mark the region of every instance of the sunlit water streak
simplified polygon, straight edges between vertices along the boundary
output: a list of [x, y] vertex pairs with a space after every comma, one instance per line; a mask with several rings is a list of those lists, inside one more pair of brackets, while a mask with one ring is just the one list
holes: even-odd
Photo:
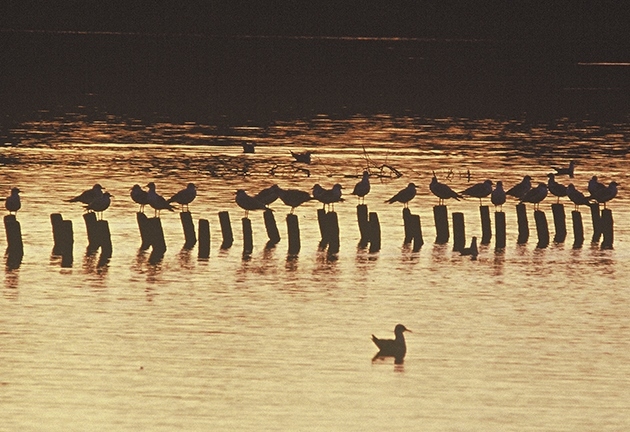
[[[435, 119], [381, 116], [338, 119], [326, 117], [223, 130], [200, 124], [147, 123], [114, 117], [100, 123], [70, 115], [24, 124], [13, 132], [21, 145], [4, 149], [0, 188], [7, 192], [14, 184], [22, 188], [23, 209], [19, 212], [26, 252], [20, 269], [5, 271], [0, 310], [3, 349], [0, 358], [0, 396], [6, 430], [87, 430], [95, 425], [110, 430], [288, 430], [424, 429], [429, 430], [623, 430], [629, 426], [630, 373], [628, 268], [630, 230], [627, 193], [628, 125], [560, 120], [555, 124], [531, 124], [518, 120]], [[587, 242], [592, 233], [588, 213], [584, 212], [586, 244], [574, 251], [569, 216], [567, 241], [538, 251], [532, 217], [529, 244], [517, 246], [514, 202], [507, 203], [508, 247], [496, 254], [493, 244], [481, 247], [477, 261], [452, 252], [452, 243], [435, 246], [432, 209], [436, 201], [427, 188], [433, 171], [459, 191], [471, 183], [489, 178], [512, 186], [526, 173], [543, 182], [552, 165], [566, 165], [571, 158], [576, 161], [575, 185], [583, 191], [592, 175], [622, 184], [619, 196], [610, 205], [615, 215], [615, 249], [603, 251]], [[359, 249], [354, 196], [336, 206], [341, 227], [341, 249], [336, 260], [317, 250], [319, 235], [314, 202], [298, 208], [303, 248], [297, 258], [287, 257], [285, 206], [273, 205], [283, 241], [267, 251], [261, 214], [252, 214], [255, 250], [250, 257], [243, 259], [239, 220], [243, 213], [233, 202], [237, 187], [253, 192], [271, 184], [308, 189], [315, 183], [343, 183], [348, 194], [365, 166], [367, 155], [374, 166], [389, 165], [404, 173], [402, 178], [373, 179], [367, 205], [379, 214], [383, 233], [382, 250], [375, 255]], [[191, 207], [195, 221], [201, 216], [211, 220], [211, 255], [209, 260], [197, 260], [197, 250], [182, 250], [183, 234], [177, 214], [162, 213], [168, 250], [162, 262], [150, 264], [140, 244], [129, 187], [155, 180], [159, 192], [167, 196], [193, 181], [200, 193]], [[83, 251], [87, 244], [80, 205], [62, 202], [99, 181], [116, 197], [105, 215], [110, 224], [114, 251], [108, 266], [101, 267]], [[382, 203], [411, 180], [421, 187], [410, 208], [421, 217], [425, 244], [418, 254], [403, 246], [401, 207]], [[75, 223], [74, 267], [62, 270], [59, 260], [51, 257], [52, 239], [49, 215], [57, 211]], [[370, 360], [376, 351], [369, 336], [389, 337], [398, 321], [411, 328], [405, 364]], [[477, 199], [448, 203], [450, 212], [464, 212], [467, 236], [480, 235]], [[229, 210], [237, 241], [230, 250], [222, 251], [217, 211]], [[289, 150], [314, 150], [309, 178], [292, 164]], [[255, 155], [242, 155], [242, 141], [258, 143]], [[543, 204], [553, 234], [549, 197]]]

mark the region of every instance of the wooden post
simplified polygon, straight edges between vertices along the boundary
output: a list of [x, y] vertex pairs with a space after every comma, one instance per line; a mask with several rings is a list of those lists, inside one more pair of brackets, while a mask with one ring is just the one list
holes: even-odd
[[53, 234], [53, 241], [54, 243], [52, 253], [54, 255], [61, 255], [62, 242], [61, 235], [61, 227], [63, 222], [63, 218], [61, 214], [57, 213], [50, 214], [50, 217]]
[[370, 242], [370, 226], [368, 213], [368, 209], [367, 205], [363, 204], [359, 204], [357, 207], [357, 218], [360, 234], [359, 248], [365, 248]]
[[369, 238], [370, 243], [369, 252], [374, 253], [379, 251], [381, 247], [381, 230], [379, 221], [378, 216], [376, 212], [370, 212], [368, 217], [369, 229]]
[[151, 241], [148, 234], [148, 220], [147, 215], [141, 212], [137, 212], [136, 215], [137, 222], [141, 238], [141, 243], [140, 250], [147, 250], [151, 245]]
[[18, 268], [23, 257], [23, 243], [21, 233], [21, 227], [14, 214], [9, 214], [4, 217], [4, 221], [7, 243], [7, 248], [6, 252], [8, 256], [7, 264], [13, 268]]
[[288, 214], [286, 219], [288, 235], [288, 255], [297, 255], [301, 248], [300, 238], [299, 221], [297, 215], [293, 214]]
[[481, 245], [489, 244], [492, 237], [491, 221], [490, 216], [489, 207], [486, 205], [479, 206], [480, 212], [482, 232]]
[[253, 237], [251, 221], [248, 217], [242, 218], [243, 240], [243, 254], [248, 255], [252, 253], [253, 249]]
[[603, 239], [601, 245], [601, 249], [613, 249], [614, 232], [613, 225], [613, 220], [612, 211], [606, 208], [602, 210], [601, 215], [600, 224], [601, 222], [601, 231], [603, 235]]
[[210, 254], [210, 227], [208, 219], [199, 219], [199, 225], [198, 229], [199, 233], [198, 256], [199, 259], [205, 259], [209, 258]]
[[92, 212], [88, 212], [83, 214], [84, 221], [85, 221], [88, 240], [88, 244], [87, 248], [88, 252], [92, 252], [97, 250], [99, 246], [98, 243], [98, 234], [96, 230], [97, 223], [96, 225], [97, 220], [96, 213]]
[[529, 228], [526, 211], [526, 207], [524, 203], [520, 203], [516, 206], [518, 229], [518, 233], [517, 244], [523, 244], [528, 242], [529, 236]]
[[326, 221], [329, 238], [328, 239], [328, 255], [333, 255], [338, 253], [340, 248], [340, 243], [338, 217], [337, 213], [333, 211], [326, 213]]
[[147, 218], [146, 225], [146, 232], [150, 245], [152, 249], [152, 257], [157, 259], [161, 259], [167, 249], [162, 226], [160, 218], [156, 217], [151, 218]]
[[593, 227], [593, 234], [591, 242], [594, 243], [599, 243], [602, 232], [601, 223], [600, 219], [601, 219], [599, 207], [599, 203], [593, 203], [589, 205], [591, 211], [591, 215]]
[[328, 246], [330, 233], [329, 235], [327, 222], [326, 211], [323, 209], [317, 209], [317, 215], [318, 223], [320, 231], [321, 239], [318, 247], [323, 250]]
[[409, 208], [405, 207], [402, 212], [403, 217], [404, 229], [404, 243], [405, 245], [409, 244], [413, 240], [413, 236], [411, 226], [410, 220], [411, 218], [411, 212]]
[[506, 245], [506, 220], [504, 212], [495, 212], [495, 229], [496, 233], [495, 242], [495, 250], [500, 250], [505, 249]]
[[584, 232], [583, 227], [582, 216], [580, 212], [575, 209], [572, 213], [572, 224], [573, 228], [574, 238], [573, 248], [578, 249], [582, 247], [584, 240]]
[[96, 228], [97, 244], [101, 249], [101, 259], [107, 259], [111, 258], [112, 254], [112, 248], [111, 235], [108, 223], [106, 220], [98, 220], [96, 223]]
[[420, 215], [410, 215], [410, 224], [413, 241], [412, 252], [418, 252], [421, 248], [424, 243], [422, 236], [421, 228]]
[[273, 212], [271, 209], [265, 210], [263, 215], [264, 219], [265, 226], [269, 241], [268, 240], [267, 247], [271, 247], [280, 242], [281, 239], [280, 236]]
[[180, 212], [180, 218], [184, 232], [185, 240], [184, 249], [192, 249], [197, 242], [196, 235], [191, 213], [188, 211], [184, 212]]
[[443, 244], [448, 242], [449, 238], [449, 231], [448, 220], [447, 207], [444, 205], [433, 206], [434, 219], [436, 228], [436, 238], [435, 243], [439, 244]]
[[219, 212], [219, 218], [222, 235], [223, 240], [221, 245], [221, 249], [229, 249], [233, 244], [234, 239], [231, 225], [230, 220], [229, 214], [227, 211]]
[[555, 233], [554, 238], [554, 243], [562, 243], [565, 241], [567, 233], [566, 228], [566, 218], [563, 204], [554, 203], [551, 205], [553, 217]]
[[452, 214], [453, 224], [453, 251], [461, 252], [461, 251], [465, 246], [465, 229], [464, 214], [460, 212], [455, 212]]
[[546, 248], [549, 243], [549, 234], [547, 220], [544, 212], [539, 210], [535, 210], [534, 215], [536, 226], [538, 238], [537, 248]]

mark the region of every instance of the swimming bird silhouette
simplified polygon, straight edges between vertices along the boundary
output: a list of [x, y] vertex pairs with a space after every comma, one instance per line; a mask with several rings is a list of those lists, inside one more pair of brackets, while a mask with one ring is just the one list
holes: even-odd
[[439, 198], [438, 205], [444, 205], [444, 200], [446, 199], [453, 198], [459, 201], [462, 197], [461, 195], [454, 191], [447, 185], [439, 182], [436, 176], [434, 175], [429, 186], [430, 191]]
[[247, 218], [249, 211], [258, 210], [266, 210], [268, 207], [263, 203], [254, 197], [250, 196], [242, 189], [237, 189], [236, 194], [235, 201], [238, 206], [245, 210], [245, 218]]
[[599, 190], [597, 193], [592, 195], [592, 198], [596, 200], [599, 204], [603, 203], [606, 209], [606, 203], [616, 197], [618, 190], [618, 183], [612, 181], [608, 186], [603, 189]]
[[84, 191], [79, 195], [78, 195], [66, 201], [69, 202], [80, 202], [84, 204], [89, 204], [95, 199], [103, 195], [103, 187], [99, 184], [95, 184], [92, 188]]
[[547, 184], [549, 192], [557, 197], [557, 201], [559, 204], [559, 198], [562, 197], [567, 196], [567, 187], [562, 184], [558, 183], [555, 179], [555, 174], [551, 173], [547, 175], [549, 179]]
[[136, 184], [131, 188], [130, 195], [131, 199], [136, 203], [140, 205], [139, 212], [144, 212], [144, 208], [148, 203], [148, 195], [147, 191], [143, 190], [140, 185]]
[[478, 183], [471, 186], [460, 193], [460, 195], [464, 196], [468, 196], [478, 198], [481, 206], [482, 202], [482, 198], [489, 196], [493, 192], [492, 185], [492, 180], [485, 180], [484, 182]]
[[360, 203], [364, 203], [365, 196], [369, 193], [371, 188], [369, 180], [369, 171], [364, 171], [362, 175], [362, 179], [355, 186], [351, 194], [357, 196]]
[[575, 206], [575, 210], [579, 210], [579, 205], [589, 205], [591, 201], [589, 197], [585, 197], [583, 193], [577, 190], [571, 182], [567, 187], [567, 195], [569, 199], [573, 202]]
[[331, 204], [334, 211], [334, 203], [338, 202], [343, 201], [341, 188], [343, 187], [338, 183], [333, 185], [332, 189], [326, 189], [322, 188], [319, 184], [315, 184], [312, 191], [312, 197], [324, 204], [324, 208], [328, 205], [330, 209]]
[[547, 196], [548, 189], [546, 183], [539, 183], [537, 187], [529, 190], [520, 200], [521, 203], [525, 202], [534, 203], [534, 209], [538, 211], [540, 202]]
[[506, 193], [503, 188], [503, 184], [502, 181], [497, 181], [496, 185], [494, 189], [491, 194], [491, 203], [495, 205], [495, 210], [498, 205], [502, 211], [502, 206], [506, 201]]
[[602, 183], [599, 182], [597, 176], [592, 176], [588, 183], [588, 192], [589, 192], [591, 196], [593, 196], [597, 194], [602, 190], [606, 188], [607, 186]]
[[197, 191], [195, 185], [192, 183], [188, 183], [186, 188], [179, 191], [166, 201], [169, 204], [176, 203], [181, 205], [181, 211], [189, 211], [189, 204], [195, 199], [197, 195]]
[[510, 195], [519, 199], [523, 197], [531, 188], [531, 178], [529, 175], [525, 175], [522, 180], [522, 181], [506, 191], [506, 195]]
[[102, 195], [94, 199], [92, 202], [85, 206], [85, 210], [94, 212], [100, 217], [98, 218], [102, 219], [104, 211], [110, 206], [111, 202], [111, 197], [114, 197], [108, 192], [104, 192]]
[[278, 191], [279, 188], [277, 184], [271, 186], [262, 190], [253, 197], [266, 206], [268, 206], [277, 200], [279, 196]]
[[5, 203], [5, 207], [9, 212], [9, 214], [17, 214], [17, 212], [21, 207], [21, 202], [19, 194], [22, 191], [18, 188], [14, 186], [11, 190], [10, 195], [6, 198]]
[[416, 195], [416, 185], [413, 183], [409, 183], [406, 188], [401, 190], [389, 199], [384, 202], [391, 204], [397, 202], [403, 203], [404, 207], [407, 208], [409, 203]]
[[294, 157], [295, 161], [304, 163], [309, 164], [311, 163], [311, 157], [312, 153], [311, 151], [307, 151], [300, 153], [296, 153], [291, 150], [290, 151], [291, 155]]
[[293, 214], [295, 209], [302, 204], [309, 201], [313, 199], [308, 192], [295, 189], [283, 189], [278, 186], [278, 195], [282, 202], [286, 205], [291, 207], [290, 213]]
[[156, 190], [156, 186], [154, 182], [151, 182], [147, 184], [148, 189], [147, 194], [147, 199], [148, 203], [154, 210], [154, 215], [158, 218], [161, 210], [165, 210], [174, 211], [174, 207], [169, 203], [166, 200], [163, 196], [157, 194]]
[[374, 356], [373, 361], [379, 357], [394, 357], [398, 360], [402, 361], [406, 354], [406, 345], [404, 335], [405, 331], [412, 332], [401, 324], [397, 324], [394, 329], [395, 339], [380, 339], [373, 335], [372, 336], [372, 340], [379, 349], [379, 352]]
[[568, 167], [551, 167], [556, 171], [556, 175], [569, 175], [570, 179], [574, 177], [574, 168], [575, 164], [573, 160], [572, 159], [569, 163]]
[[464, 248], [459, 253], [463, 256], [471, 256], [473, 260], [474, 259], [478, 256], [477, 237], [473, 235], [470, 247]]

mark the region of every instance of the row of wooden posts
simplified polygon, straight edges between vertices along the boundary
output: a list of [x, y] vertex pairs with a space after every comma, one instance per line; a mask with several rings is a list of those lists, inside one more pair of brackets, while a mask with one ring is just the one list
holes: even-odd
[[[96, 213], [85, 213], [83, 217], [86, 225], [88, 241], [87, 251], [92, 254], [101, 249], [99, 264], [106, 264], [111, 257], [112, 251], [111, 235], [107, 220], [97, 220]], [[150, 261], [159, 261], [167, 249], [161, 222], [158, 217], [149, 218], [139, 211], [136, 215], [141, 239], [141, 250], [151, 249]], [[62, 267], [71, 267], [73, 258], [73, 232], [72, 221], [63, 219], [61, 214], [55, 213], [50, 216], [54, 242], [53, 255], [62, 256]], [[368, 248], [371, 253], [378, 252], [381, 247], [381, 229], [377, 213], [369, 211], [365, 203], [356, 206], [360, 236], [359, 247]], [[185, 238], [184, 248], [190, 249], [198, 242], [198, 257], [204, 259], [210, 256], [210, 225], [208, 219], [199, 219], [197, 237], [191, 213], [183, 211], [180, 216]], [[327, 212], [320, 208], [317, 213], [321, 239], [319, 247], [330, 255], [338, 254], [340, 248], [338, 216], [334, 211]], [[601, 249], [613, 248], [613, 218], [611, 209], [600, 210], [596, 203], [590, 206], [593, 229], [592, 243], [598, 243], [602, 237]], [[20, 225], [14, 215], [7, 215], [4, 219], [8, 246], [7, 251], [7, 264], [11, 267], [19, 266], [23, 256], [23, 245]], [[402, 211], [404, 226], [404, 244], [411, 245], [413, 251], [419, 251], [424, 243], [419, 215], [413, 215], [408, 207]], [[450, 237], [448, 212], [446, 205], [438, 205], [433, 208], [437, 244], [446, 244]], [[453, 251], [464, 251], [466, 240], [464, 214], [455, 211], [452, 216]], [[288, 214], [286, 219], [288, 234], [288, 255], [297, 255], [301, 248], [299, 223], [296, 215]], [[562, 204], [551, 204], [555, 231], [554, 243], [563, 243], [567, 235], [565, 210]], [[545, 212], [535, 209], [534, 217], [538, 239], [537, 248], [546, 248], [551, 241]], [[516, 209], [518, 228], [518, 245], [529, 241], [529, 226], [525, 204], [517, 204]], [[506, 246], [506, 221], [504, 212], [498, 210], [495, 214], [495, 250], [503, 250]], [[221, 250], [233, 246], [234, 238], [228, 211], [218, 213], [222, 236]], [[273, 212], [267, 209], [264, 213], [264, 221], [268, 237], [267, 247], [272, 247], [281, 241]], [[584, 242], [584, 232], [581, 213], [575, 209], [571, 214], [574, 238], [573, 248], [581, 248]], [[480, 244], [489, 244], [492, 237], [492, 230], [489, 207], [481, 205], [480, 210], [482, 233]], [[245, 216], [242, 220], [244, 256], [253, 252], [253, 238], [251, 220]]]

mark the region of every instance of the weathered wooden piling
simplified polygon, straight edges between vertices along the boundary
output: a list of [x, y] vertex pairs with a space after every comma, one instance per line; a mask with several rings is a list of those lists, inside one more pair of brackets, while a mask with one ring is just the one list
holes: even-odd
[[209, 258], [210, 254], [210, 227], [208, 219], [199, 219], [199, 224], [198, 229], [199, 233], [198, 254], [198, 258], [203, 259]]
[[501, 211], [502, 212], [495, 212], [495, 229], [496, 233], [495, 238], [495, 250], [503, 250], [506, 246], [506, 222], [505, 213]]
[[269, 240], [267, 244], [267, 247], [273, 246], [280, 242], [281, 238], [279, 232], [272, 209], [265, 210], [263, 215], [264, 217], [264, 221], [267, 234]]
[[160, 218], [156, 217], [151, 218], [147, 218], [146, 225], [146, 233], [150, 247], [152, 248], [152, 257], [156, 259], [161, 259], [167, 249], [162, 226]]
[[421, 248], [424, 243], [422, 236], [420, 217], [419, 215], [411, 214], [410, 217], [410, 225], [413, 243], [412, 248], [412, 252], [418, 252]]
[[340, 233], [337, 213], [333, 211], [326, 213], [326, 221], [328, 237], [328, 254], [330, 255], [337, 254], [340, 249]]
[[4, 221], [7, 243], [7, 248], [6, 252], [8, 256], [8, 259], [14, 263], [21, 263], [24, 251], [23, 248], [23, 242], [21, 232], [21, 227], [19, 222], [14, 214], [9, 214], [4, 217]]
[[223, 211], [218, 213], [219, 218], [222, 236], [222, 240], [221, 249], [229, 249], [233, 245], [234, 239], [228, 211]]
[[529, 236], [529, 228], [525, 204], [519, 203], [516, 207], [517, 219], [518, 229], [518, 233], [517, 244], [523, 244], [528, 242]]
[[194, 225], [191, 213], [188, 211], [180, 212], [180, 218], [184, 232], [185, 240], [184, 248], [189, 249], [193, 248], [197, 241], [196, 236]]
[[92, 212], [88, 212], [83, 214], [83, 218], [85, 222], [87, 235], [88, 239], [87, 251], [96, 251], [98, 248], [99, 235], [97, 232], [97, 220], [96, 213]]
[[288, 255], [297, 255], [301, 248], [300, 236], [299, 221], [297, 215], [293, 214], [288, 214], [286, 218], [288, 237]]
[[546, 248], [549, 244], [549, 234], [548, 225], [545, 213], [539, 210], [534, 210], [534, 218], [535, 220], [538, 239], [537, 248]]
[[381, 230], [379, 221], [378, 216], [376, 212], [369, 212], [368, 218], [369, 242], [370, 245], [369, 250], [370, 253], [374, 253], [379, 251], [381, 247]]
[[252, 253], [253, 249], [253, 235], [251, 221], [248, 217], [242, 218], [243, 242], [243, 254], [248, 255]]
[[359, 228], [360, 236], [359, 247], [364, 248], [370, 243], [370, 225], [369, 218], [368, 209], [367, 205], [363, 204], [359, 204], [357, 207], [357, 219]]
[[53, 233], [53, 239], [54, 243], [52, 253], [54, 255], [59, 255], [63, 256], [68, 255], [72, 255], [73, 243], [73, 229], [71, 220], [64, 220], [61, 214], [57, 213], [50, 214], [50, 216]]
[[481, 205], [479, 208], [480, 212], [482, 232], [481, 244], [485, 245], [490, 243], [492, 236], [491, 220], [490, 215], [489, 207], [486, 205]]
[[584, 240], [584, 234], [582, 216], [580, 211], [574, 210], [572, 213], [572, 222], [574, 238], [573, 248], [578, 249], [582, 247]]
[[330, 235], [328, 229], [326, 212], [325, 209], [317, 209], [317, 217], [320, 234], [321, 239], [318, 248], [324, 250], [328, 245], [329, 237]]
[[601, 216], [599, 208], [599, 203], [592, 203], [588, 206], [590, 207], [592, 223], [593, 227], [593, 233], [591, 243], [599, 243], [602, 233], [601, 220]]
[[553, 203], [551, 206], [553, 215], [555, 235], [554, 236], [554, 243], [562, 243], [565, 241], [567, 233], [566, 226], [566, 217], [564, 209], [564, 205], [559, 203]]
[[447, 207], [444, 205], [438, 205], [433, 207], [434, 218], [436, 229], [436, 237], [435, 244], [443, 244], [448, 242], [449, 238], [449, 233], [448, 216]]
[[613, 249], [614, 232], [612, 211], [606, 208], [602, 210], [600, 222], [601, 226], [601, 230], [603, 237], [601, 245], [601, 249]]
[[104, 220], [98, 220], [96, 225], [96, 229], [97, 243], [101, 250], [101, 258], [111, 258], [113, 250], [110, 231], [108, 221]]
[[141, 239], [141, 243], [140, 250], [146, 250], [151, 247], [151, 243], [148, 232], [148, 219], [145, 213], [137, 212], [136, 217]]
[[465, 229], [464, 214], [460, 212], [452, 212], [453, 228], [453, 251], [461, 252], [465, 246]]
[[411, 212], [409, 208], [405, 207], [402, 212], [403, 221], [404, 227], [404, 244], [406, 245], [412, 242], [413, 236], [411, 225]]

